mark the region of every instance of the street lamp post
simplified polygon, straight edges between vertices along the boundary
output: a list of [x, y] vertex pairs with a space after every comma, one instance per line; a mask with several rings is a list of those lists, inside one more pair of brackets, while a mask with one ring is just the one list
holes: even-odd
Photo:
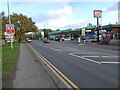
[[[8, 13], [9, 20], [9, 24], [11, 24], [10, 11], [9, 4], [9, 0], [7, 0]], [[11, 49], [13, 49], [12, 36], [13, 35], [10, 35], [11, 41]]]
[[7, 0], [8, 12], [9, 20], [9, 24], [11, 24], [10, 13], [9, 2], [9, 0]]

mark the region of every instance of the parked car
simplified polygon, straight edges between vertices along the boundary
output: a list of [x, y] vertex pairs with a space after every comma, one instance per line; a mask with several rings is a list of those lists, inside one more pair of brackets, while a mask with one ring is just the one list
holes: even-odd
[[60, 38], [55, 38], [55, 41], [60, 41]]
[[44, 43], [50, 43], [50, 40], [48, 39], [43, 40]]
[[22, 43], [26, 43], [27, 41], [24, 39], [22, 39]]
[[72, 40], [69, 38], [65, 38], [65, 41]]
[[30, 39], [25, 40], [29, 43], [31, 43], [32, 40]]
[[65, 41], [65, 37], [64, 39], [62, 36], [61, 41]]
[[5, 43], [11, 43], [11, 39], [10, 38], [6, 38], [8, 39], [5, 39]]

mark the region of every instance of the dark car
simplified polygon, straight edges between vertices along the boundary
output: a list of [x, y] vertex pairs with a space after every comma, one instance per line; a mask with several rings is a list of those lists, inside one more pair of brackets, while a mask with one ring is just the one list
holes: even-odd
[[43, 40], [44, 43], [50, 43], [50, 40], [48, 39]]
[[55, 38], [55, 41], [60, 41], [60, 38]]
[[26, 40], [24, 39], [22, 39], [22, 43], [26, 43]]
[[5, 41], [5, 43], [11, 43], [11, 39], [10, 38], [6, 38]]

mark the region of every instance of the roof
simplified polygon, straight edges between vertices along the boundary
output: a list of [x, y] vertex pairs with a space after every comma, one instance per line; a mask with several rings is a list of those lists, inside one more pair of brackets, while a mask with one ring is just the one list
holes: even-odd
[[120, 28], [120, 24], [111, 24], [103, 26], [103, 28]]
[[66, 32], [73, 31], [73, 32], [76, 31], [84, 29], [89, 29], [96, 28], [96, 25], [93, 26], [85, 27], [74, 29], [67, 29], [59, 31], [51, 32], [48, 33], [51, 34], [57, 34]]

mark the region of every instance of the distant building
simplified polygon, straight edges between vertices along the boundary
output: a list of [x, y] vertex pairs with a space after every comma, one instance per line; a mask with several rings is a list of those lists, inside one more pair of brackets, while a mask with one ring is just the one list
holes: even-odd
[[110, 25], [106, 25], [101, 28], [104, 29], [108, 32], [113, 32], [115, 34], [120, 33], [120, 24], [108, 24]]
[[120, 39], [120, 24], [111, 24], [103, 26], [103, 29], [107, 30], [106, 31], [111, 33], [114, 40], [115, 39]]

